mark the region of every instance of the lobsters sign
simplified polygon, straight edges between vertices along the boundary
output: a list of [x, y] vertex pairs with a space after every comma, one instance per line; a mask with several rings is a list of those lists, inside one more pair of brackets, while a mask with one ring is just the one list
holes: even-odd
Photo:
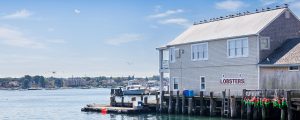
[[223, 84], [244, 84], [245, 82], [244, 78], [222, 78], [221, 80], [220, 78], [220, 83]]

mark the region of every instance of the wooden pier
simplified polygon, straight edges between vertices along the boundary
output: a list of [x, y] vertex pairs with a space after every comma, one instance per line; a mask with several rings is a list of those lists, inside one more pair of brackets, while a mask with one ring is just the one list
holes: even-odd
[[[196, 96], [189, 97], [183, 96], [183, 91], [163, 91], [160, 96], [159, 93], [156, 93], [154, 101], [149, 101], [147, 96], [141, 95], [140, 98], [136, 97], [132, 97], [132, 101], [143, 101], [143, 107], [138, 109], [133, 107], [133, 102], [124, 102], [124, 96], [116, 96], [112, 94], [109, 106], [88, 106], [82, 109], [84, 111], [97, 111], [106, 110], [107, 112], [122, 113], [138, 113], [143, 112], [147, 113], [151, 112], [171, 114], [185, 114], [189, 115], [212, 116], [218, 116], [226, 118], [251, 119], [257, 120], [260, 119], [270, 119], [291, 120], [300, 119], [300, 90], [248, 90], [244, 89], [240, 95], [235, 95], [229, 92], [231, 90], [225, 90], [218, 93], [204, 91], [200, 91]], [[121, 97], [121, 101], [116, 101], [115, 97]]]

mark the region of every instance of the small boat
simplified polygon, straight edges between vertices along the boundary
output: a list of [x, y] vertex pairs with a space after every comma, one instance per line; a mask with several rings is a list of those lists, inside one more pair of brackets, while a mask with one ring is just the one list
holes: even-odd
[[145, 87], [141, 85], [129, 85], [124, 88], [126, 89], [123, 89], [123, 94], [126, 95], [138, 95], [145, 94], [146, 87]]
[[40, 88], [28, 88], [28, 90], [43, 90]]

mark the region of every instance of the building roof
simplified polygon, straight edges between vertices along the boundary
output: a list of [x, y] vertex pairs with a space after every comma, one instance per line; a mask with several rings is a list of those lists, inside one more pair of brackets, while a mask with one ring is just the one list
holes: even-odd
[[286, 41], [286, 42], [282, 44], [283, 45], [272, 52], [268, 57], [261, 62], [260, 63], [260, 64], [271, 65], [281, 65], [296, 64], [300, 64], [300, 38], [296, 38], [294, 39], [290, 39]]
[[289, 9], [287, 8], [277, 8], [279, 9], [275, 9], [261, 12], [248, 14], [235, 17], [227, 18], [220, 20], [209, 22], [194, 25], [189, 28], [184, 32], [172, 41], [167, 44], [167, 46], [197, 42], [214, 40], [228, 38], [232, 38], [242, 36], [255, 35], [257, 34], [274, 20], [285, 11]]

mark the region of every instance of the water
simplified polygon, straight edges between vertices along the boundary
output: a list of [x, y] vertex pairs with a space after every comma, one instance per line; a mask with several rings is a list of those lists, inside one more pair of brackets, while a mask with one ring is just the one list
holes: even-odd
[[82, 112], [79, 110], [87, 104], [94, 103], [105, 104], [109, 104], [109, 97], [110, 89], [62, 89], [60, 90], [47, 90], [25, 91], [10, 91], [0, 90], [0, 120], [63, 120], [70, 120], [72, 119], [81, 120], [141, 120], [147, 119], [148, 120], [162, 120], [166, 119], [175, 120], [211, 120], [217, 120], [222, 118], [211, 118], [195, 116], [188, 117], [188, 116], [163, 115], [149, 114], [132, 115], [118, 114], [105, 114], [89, 112]]

